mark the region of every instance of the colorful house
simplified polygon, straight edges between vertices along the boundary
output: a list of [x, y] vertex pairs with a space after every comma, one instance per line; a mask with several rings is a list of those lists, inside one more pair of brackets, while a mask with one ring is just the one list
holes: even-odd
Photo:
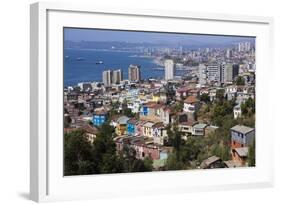
[[164, 140], [167, 136], [168, 138], [167, 131], [167, 130], [162, 122], [157, 122], [159, 123], [155, 123], [152, 127], [152, 131], [153, 141], [155, 144], [163, 145], [164, 144]]
[[144, 134], [144, 124], [148, 121], [139, 120], [136, 126], [136, 131], [135, 129], [136, 135], [141, 136], [145, 135]]
[[136, 158], [139, 159], [143, 159], [147, 157], [152, 159], [153, 160], [159, 160], [160, 158], [160, 152], [161, 150], [159, 146], [146, 142], [144, 137], [139, 137], [141, 136], [135, 137], [127, 137], [119, 136], [121, 137], [116, 137], [114, 140], [116, 144], [117, 151], [122, 151], [123, 148], [126, 147], [126, 146], [134, 149], [136, 153]]
[[177, 100], [181, 100], [182, 98], [186, 98], [187, 97], [190, 90], [190, 88], [188, 87], [180, 87], [182, 88], [178, 88], [176, 91], [175, 95]]
[[173, 113], [171, 108], [166, 106], [162, 106], [160, 109], [160, 121], [164, 123], [166, 125], [171, 124], [169, 123], [173, 123], [172, 120], [172, 116], [175, 114]]
[[127, 134], [130, 135], [134, 135], [132, 136], [136, 135], [137, 131], [137, 127], [138, 121], [134, 118], [133, 118], [127, 121]]
[[231, 147], [232, 149], [242, 147], [246, 147], [252, 144], [254, 144], [253, 143], [255, 136], [255, 129], [253, 128], [242, 125], [237, 125], [231, 128]]
[[142, 105], [140, 109], [140, 118], [145, 120], [156, 121], [160, 121], [160, 112], [163, 105], [154, 102], [150, 102]]
[[130, 118], [129, 118], [126, 116], [122, 116], [117, 119], [116, 134], [119, 135], [123, 135], [127, 134], [127, 123]]
[[143, 126], [143, 135], [146, 137], [152, 138], [154, 136], [152, 135], [153, 131], [152, 133], [153, 129], [152, 128], [154, 124], [153, 122], [146, 122]]
[[92, 122], [95, 126], [100, 126], [106, 122], [108, 118], [108, 112], [104, 109], [96, 109], [93, 115]]

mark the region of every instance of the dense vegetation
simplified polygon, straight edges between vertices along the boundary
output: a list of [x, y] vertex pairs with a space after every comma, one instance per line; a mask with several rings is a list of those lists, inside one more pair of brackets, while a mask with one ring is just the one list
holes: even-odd
[[[171, 127], [168, 128], [168, 139], [165, 145], [174, 146], [174, 152], [168, 156], [166, 170], [191, 169], [197, 168], [203, 160], [213, 155], [220, 157], [224, 161], [231, 160], [230, 147], [231, 136], [230, 135], [230, 128], [238, 124], [242, 124], [247, 126], [254, 127], [255, 125], [255, 99], [250, 98], [241, 104], [242, 116], [237, 119], [233, 119], [233, 109], [236, 104], [236, 99], [229, 101], [225, 99], [224, 90], [221, 89], [216, 92], [216, 100], [210, 104], [210, 100], [206, 95], [202, 95], [200, 100], [205, 103], [199, 115], [209, 116], [208, 123], [218, 126], [216, 130], [210, 133], [205, 137], [199, 137], [189, 136], [187, 140], [182, 140], [182, 134], [175, 128], [171, 129]], [[255, 144], [249, 147], [248, 163], [250, 167], [255, 165]]]
[[126, 146], [121, 153], [117, 153], [116, 146], [113, 140], [112, 135], [114, 131], [112, 127], [107, 124], [104, 124], [101, 129], [92, 145], [85, 136], [85, 133], [81, 130], [74, 131], [70, 133], [64, 135], [64, 175], [76, 175], [97, 174], [114, 173], [135, 172], [139, 172], [152, 171], [152, 160], [148, 158], [141, 160], [136, 158], [136, 154], [134, 150]]

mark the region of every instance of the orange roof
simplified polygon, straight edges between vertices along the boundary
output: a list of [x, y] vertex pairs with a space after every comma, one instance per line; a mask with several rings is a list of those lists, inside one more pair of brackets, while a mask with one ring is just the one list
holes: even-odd
[[190, 104], [195, 103], [199, 101], [197, 98], [198, 97], [193, 96], [189, 96], [183, 101], [186, 103]]
[[143, 105], [149, 108], [159, 109], [160, 108], [164, 106], [161, 104], [159, 104], [155, 102], [149, 102]]

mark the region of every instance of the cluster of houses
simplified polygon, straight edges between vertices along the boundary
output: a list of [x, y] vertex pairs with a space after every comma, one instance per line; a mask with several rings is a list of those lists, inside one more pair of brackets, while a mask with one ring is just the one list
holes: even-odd
[[[123, 85], [108, 87], [96, 84], [89, 86], [85, 86], [80, 83], [80, 88], [74, 87], [65, 89], [64, 99], [65, 119], [68, 123], [65, 127], [65, 132], [69, 132], [77, 129], [84, 129], [90, 142], [93, 142], [100, 126], [107, 122], [115, 128], [115, 142], [118, 150], [122, 150], [125, 146], [129, 146], [135, 150], [137, 158], [142, 159], [149, 157], [153, 160], [157, 169], [161, 169], [164, 165], [169, 153], [173, 150], [165, 145], [165, 141], [168, 137], [167, 130], [171, 127], [176, 126], [183, 135], [184, 139], [193, 136], [203, 137], [218, 128], [205, 121], [197, 121], [196, 114], [202, 104], [199, 97], [205, 94], [209, 96], [210, 101], [215, 101], [217, 91], [223, 88], [225, 98], [228, 100], [236, 99], [236, 105], [233, 110], [233, 116], [235, 119], [241, 117], [241, 104], [250, 98], [255, 98], [254, 84], [250, 83], [240, 86], [232, 84], [230, 85], [217, 86], [205, 85], [204, 87], [198, 86], [198, 82], [195, 78], [188, 81], [182, 80], [174, 80], [169, 82], [158, 80], [154, 80], [135, 83], [127, 82]], [[215, 155], [203, 161], [200, 167], [204, 168], [245, 166], [248, 153], [248, 147], [252, 142], [254, 138], [254, 128], [237, 125], [230, 130], [231, 134], [231, 150], [232, 160], [224, 162]], [[135, 117], [126, 116], [122, 111], [128, 108]], [[89, 125], [90, 121], [94, 126]], [[114, 115], [110, 112], [114, 110]]]
[[255, 138], [255, 129], [253, 128], [242, 125], [237, 125], [233, 127], [232, 127], [230, 131], [231, 133], [231, 146], [230, 144], [231, 152], [231, 160], [225, 161], [216, 156], [212, 156], [205, 160], [201, 163], [200, 168], [206, 169], [215, 168], [228, 168], [243, 167], [248, 166], [248, 162], [247, 161], [249, 154], [249, 146], [253, 146]]

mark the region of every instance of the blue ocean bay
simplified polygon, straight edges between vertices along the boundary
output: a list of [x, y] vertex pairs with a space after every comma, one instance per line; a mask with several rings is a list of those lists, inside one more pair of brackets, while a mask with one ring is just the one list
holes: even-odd
[[[79, 82], [91, 82], [95, 81], [102, 82], [102, 71], [110, 69], [112, 70], [119, 69], [123, 70], [123, 78], [128, 80], [128, 68], [130, 64], [141, 65], [141, 75], [142, 79], [155, 78], [164, 78], [164, 70], [158, 69], [154, 69], [162, 67], [154, 63], [152, 58], [139, 57], [136, 53], [104, 50], [84, 49], [64, 49], [64, 86], [76, 85]], [[97, 64], [98, 61], [102, 61], [102, 64]]]

